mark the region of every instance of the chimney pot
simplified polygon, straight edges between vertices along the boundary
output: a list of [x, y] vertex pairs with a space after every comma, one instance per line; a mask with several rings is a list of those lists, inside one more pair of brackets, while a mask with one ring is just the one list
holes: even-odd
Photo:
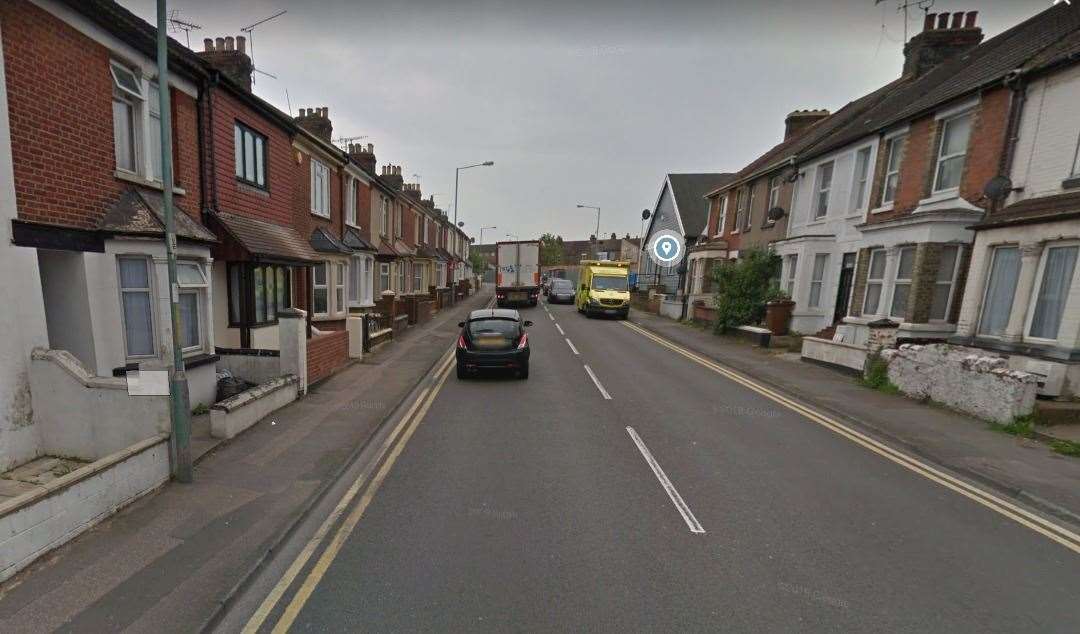
[[235, 38], [236, 44], [236, 50], [243, 54], [246, 53], [246, 38], [243, 36], [238, 36]]
[[949, 13], [944, 13], [938, 14], [938, 18], [937, 29], [941, 30], [948, 28], [949, 18]]
[[367, 146], [367, 152], [369, 153], [373, 153], [374, 151], [374, 147], [372, 143], [368, 143]]
[[204, 52], [214, 52], [214, 43], [212, 38], [204, 38]]
[[935, 26], [936, 13], [926, 13], [924, 20], [924, 31], [934, 30]]
[[964, 12], [954, 12], [952, 15], [952, 22], [950, 28], [955, 29], [961, 28], [963, 21]]
[[976, 26], [976, 22], [978, 11], [970, 11], [966, 13], [966, 18], [964, 28], [973, 28]]
[[223, 37], [218, 37], [215, 41], [215, 50], [220, 51], [224, 51], [224, 43], [225, 41]]
[[231, 36], [225, 36], [225, 51], [234, 51], [234, 38]]

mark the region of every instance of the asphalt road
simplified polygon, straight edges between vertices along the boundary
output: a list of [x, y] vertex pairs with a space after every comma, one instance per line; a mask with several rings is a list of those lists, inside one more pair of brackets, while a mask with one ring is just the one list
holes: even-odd
[[531, 320], [531, 379], [446, 379], [419, 425], [387, 465], [387, 474], [350, 532], [330, 531], [342, 541], [306, 597], [297, 601], [297, 589], [313, 567], [314, 556], [270, 611], [261, 629], [270, 631], [291, 604], [292, 631], [819, 631], [1080, 632], [1080, 555], [1026, 526], [891, 461], [666, 348], [617, 320], [587, 320], [568, 305], [523, 310]]

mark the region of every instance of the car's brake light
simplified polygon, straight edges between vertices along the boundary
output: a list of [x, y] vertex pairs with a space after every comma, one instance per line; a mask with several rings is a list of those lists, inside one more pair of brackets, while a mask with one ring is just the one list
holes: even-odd
[[466, 343], [463, 335], [459, 335], [458, 344], [458, 348], [463, 350], [467, 349]]
[[525, 348], [527, 344], [528, 338], [527, 333], [523, 333], [517, 347], [520, 350]]

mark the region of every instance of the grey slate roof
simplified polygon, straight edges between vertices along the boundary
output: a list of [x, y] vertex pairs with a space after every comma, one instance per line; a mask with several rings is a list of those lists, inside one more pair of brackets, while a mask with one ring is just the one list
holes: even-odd
[[[119, 198], [106, 212], [99, 222], [97, 228], [107, 232], [131, 235], [164, 236], [165, 232], [163, 198], [160, 193], [139, 189], [131, 188], [124, 191]], [[178, 208], [174, 208], [174, 226], [177, 237], [204, 242], [217, 242], [215, 235]]]
[[332, 235], [322, 227], [318, 227], [312, 231], [310, 238], [310, 244], [315, 251], [323, 253], [340, 254], [350, 254], [354, 251], [347, 247], [339, 240]]
[[315, 262], [321, 259], [308, 242], [296, 231], [292, 228], [234, 214], [220, 212], [211, 215], [233, 239], [240, 243], [243, 248], [253, 256], [300, 262]]
[[347, 227], [342, 238], [342, 244], [355, 251], [362, 251], [373, 252], [377, 249], [366, 241], [355, 228]]
[[704, 207], [704, 196], [709, 192], [721, 187], [736, 177], [734, 173], [685, 173], [681, 174], [669, 173], [667, 177], [671, 187], [675, 202], [687, 235], [699, 235], [707, 223], [707, 217]]

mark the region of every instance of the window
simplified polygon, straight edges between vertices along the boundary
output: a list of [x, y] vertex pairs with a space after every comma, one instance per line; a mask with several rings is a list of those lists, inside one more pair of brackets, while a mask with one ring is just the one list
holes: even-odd
[[118, 261], [123, 323], [125, 339], [126, 357], [149, 357], [155, 355], [153, 319], [153, 303], [151, 293], [151, 275], [150, 260], [145, 257], [121, 257]]
[[381, 217], [380, 236], [388, 237], [391, 235], [390, 230], [390, 222], [389, 201], [386, 197], [381, 197]]
[[726, 224], [727, 193], [725, 192], [720, 195], [718, 202], [718, 223], [716, 236], [721, 236], [724, 232]]
[[406, 263], [402, 262], [397, 265], [397, 290], [400, 294], [405, 292], [405, 264]]
[[866, 147], [857, 151], [855, 159], [855, 166], [853, 178], [853, 187], [852, 210], [862, 210], [866, 202], [866, 193], [868, 188], [870, 155], [871, 151], [871, 147]]
[[746, 199], [747, 192], [746, 188], [740, 188], [736, 193], [736, 212], [735, 221], [732, 232], [737, 233], [740, 231], [744, 223], [744, 219]]
[[333, 313], [345, 312], [345, 288], [347, 281], [347, 267], [345, 263], [334, 263], [335, 274], [334, 281], [334, 300]]
[[875, 315], [879, 314], [884, 277], [886, 256], [885, 250], [879, 248], [871, 251], [866, 288], [863, 307], [863, 314], [870, 315]]
[[329, 168], [313, 158], [310, 162], [311, 182], [310, 188], [311, 198], [311, 212], [316, 215], [326, 217], [330, 216], [329, 206], [330, 192], [330, 187]]
[[930, 320], [947, 320], [950, 312], [955, 279], [958, 271], [961, 251], [958, 245], [943, 246], [941, 251], [929, 316]]
[[968, 113], [952, 118], [943, 120], [936, 170], [934, 192], [953, 190], [959, 187], [964, 165], [971, 128], [972, 115]]
[[413, 244], [419, 243], [420, 239], [420, 218], [419, 214], [414, 212], [413, 214], [414, 218], [413, 234]]
[[345, 176], [345, 222], [350, 225], [357, 226], [357, 210], [356, 206], [357, 198], [357, 183], [356, 179], [350, 176]]
[[426, 245], [429, 241], [429, 234], [428, 221], [425, 217], [424, 219], [422, 219], [423, 233], [422, 240]]
[[141, 112], [145, 97], [142, 90], [142, 80], [132, 70], [112, 61], [110, 69], [114, 84], [112, 102], [115, 156], [117, 169], [133, 173], [140, 173], [139, 165], [141, 158], [139, 150], [141, 142]]
[[892, 300], [889, 315], [899, 319], [905, 319], [910, 295], [916, 252], [916, 246], [907, 246], [899, 249], [899, 261], [894, 281]]
[[1041, 262], [1041, 280], [1031, 313], [1028, 335], [1033, 338], [1052, 340], [1056, 340], [1069, 294], [1069, 290], [1073, 279], [1079, 247], [1075, 244], [1066, 246], [1056, 246], [1046, 249]]
[[[248, 263], [228, 263], [229, 323], [230, 327], [250, 326], [259, 326], [277, 322], [277, 312], [291, 306], [291, 276], [288, 268], [274, 265], [256, 265]], [[248, 311], [246, 318], [241, 314], [244, 310]]]
[[401, 206], [397, 205], [396, 207], [394, 233], [395, 238], [401, 238], [403, 235], [403, 210]]
[[812, 271], [812, 275], [810, 289], [809, 306], [813, 308], [819, 307], [820, 303], [823, 285], [823, 281], [828, 260], [830, 254], [816, 254]]
[[782, 183], [781, 176], [774, 176], [769, 179], [769, 185], [768, 202], [766, 208], [766, 212], [764, 221], [766, 225], [771, 225], [776, 222], [769, 217], [769, 211], [774, 208], [779, 206]]
[[744, 218], [744, 224], [742, 227], [742, 231], [750, 231], [751, 227], [755, 191], [752, 184], [748, 189], [746, 211]]
[[882, 205], [890, 204], [894, 202], [898, 184], [900, 167], [903, 159], [906, 136], [897, 136], [886, 140], [886, 162], [882, 188]]
[[794, 296], [798, 257], [795, 253], [790, 255], [786, 256], [786, 270], [785, 293], [790, 297]]
[[441, 288], [446, 288], [446, 263], [441, 261], [437, 263], [437, 276], [436, 285]]
[[313, 266], [313, 310], [315, 315], [327, 315], [329, 312], [328, 299], [328, 264], [324, 262]]
[[148, 113], [149, 117], [148, 140], [148, 151], [150, 163], [150, 177], [157, 182], [161, 182], [163, 177], [162, 169], [161, 134], [160, 91], [156, 82], [148, 82]]
[[979, 325], [979, 334], [991, 336], [1000, 336], [1005, 332], [1011, 313], [1020, 267], [1020, 249], [1016, 246], [1003, 246], [993, 249], [988, 280], [983, 301], [983, 307]]
[[176, 264], [177, 282], [179, 290], [180, 330], [181, 347], [183, 351], [197, 350], [202, 348], [201, 325], [201, 316], [207, 282], [202, 268], [198, 263], [181, 261]]
[[234, 141], [235, 175], [238, 180], [247, 184], [262, 188], [266, 188], [267, 138], [241, 123], [234, 122]]
[[413, 267], [413, 288], [414, 292], [422, 292], [423, 288], [423, 264], [419, 263], [415, 263]]
[[814, 218], [819, 219], [825, 217], [828, 211], [829, 199], [834, 163], [830, 161], [819, 166], [816, 171], [816, 178], [814, 210]]
[[392, 290], [390, 286], [391, 281], [390, 274], [390, 263], [380, 263], [379, 278], [379, 287], [380, 293], [388, 290]]

